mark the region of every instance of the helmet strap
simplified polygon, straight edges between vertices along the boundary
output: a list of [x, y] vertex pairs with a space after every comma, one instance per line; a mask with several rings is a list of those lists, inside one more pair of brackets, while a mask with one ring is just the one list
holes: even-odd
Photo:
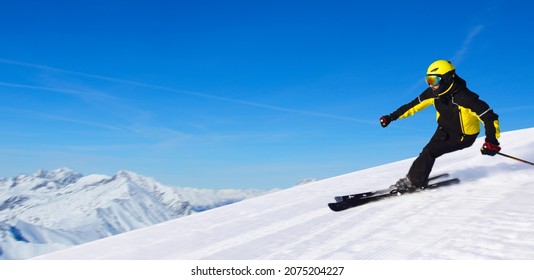
[[454, 84], [454, 80], [453, 80], [449, 87], [444, 91], [442, 93], [438, 93], [436, 96], [438, 97], [443, 95], [449, 92], [452, 88]]

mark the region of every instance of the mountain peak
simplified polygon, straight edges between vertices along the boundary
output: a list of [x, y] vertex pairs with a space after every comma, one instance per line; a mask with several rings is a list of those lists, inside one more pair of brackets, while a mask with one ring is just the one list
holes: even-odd
[[[388, 187], [394, 181], [405, 174], [413, 159], [408, 159], [313, 182], [197, 214], [186, 219], [177, 219], [155, 226], [122, 234], [40, 257], [42, 259], [103, 259], [248, 260], [258, 259], [277, 260], [313, 260], [418, 259], [422, 260], [443, 259], [534, 259], [534, 235], [532, 231], [534, 223], [534, 195], [532, 166], [500, 156], [490, 157], [481, 155], [479, 149], [485, 139], [481, 136], [472, 147], [440, 157], [434, 167], [433, 174], [448, 173], [462, 181], [458, 185], [406, 195], [365, 205], [339, 213], [331, 212], [326, 205], [338, 195], [370, 191]], [[534, 128], [504, 133], [499, 140], [505, 153], [529, 160], [534, 160]]]
[[[238, 201], [261, 194], [260, 192], [252, 193], [245, 190], [237, 190], [232, 194], [206, 191], [202, 189], [190, 189], [186, 190], [164, 185], [152, 178], [143, 176], [131, 171], [122, 170], [111, 176], [94, 174], [86, 176], [66, 168], [50, 170], [40, 169], [31, 175], [22, 174], [14, 178], [0, 179], [0, 249], [0, 259], [17, 259], [30, 257], [62, 248], [87, 242], [192, 214], [201, 210], [206, 210]], [[18, 248], [9, 251], [5, 248]]]
[[38, 169], [32, 176], [32, 177], [37, 178], [54, 179], [69, 178], [80, 178], [84, 176], [80, 173], [75, 172], [69, 169], [70, 168], [60, 168], [52, 170], [53, 171], [48, 171], [44, 169]]
[[144, 181], [149, 180], [153, 180], [152, 178], [140, 175], [138, 173], [131, 171], [125, 170], [121, 170], [117, 172], [115, 176], [117, 178], [123, 178], [128, 180], [135, 181], [141, 180]]

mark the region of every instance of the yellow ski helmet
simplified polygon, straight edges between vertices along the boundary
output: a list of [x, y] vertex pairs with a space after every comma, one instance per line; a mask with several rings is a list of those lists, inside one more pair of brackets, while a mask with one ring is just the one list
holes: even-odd
[[454, 65], [449, 61], [447, 60], [438, 60], [430, 64], [430, 65], [427, 70], [427, 75], [433, 75], [442, 76], [451, 71], [454, 71], [455, 69]]

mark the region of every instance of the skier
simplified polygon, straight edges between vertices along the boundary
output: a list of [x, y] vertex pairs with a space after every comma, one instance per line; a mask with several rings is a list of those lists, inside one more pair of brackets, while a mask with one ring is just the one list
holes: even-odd
[[413, 163], [407, 175], [391, 187], [401, 193], [414, 191], [418, 188], [423, 188], [427, 185], [429, 175], [436, 159], [444, 154], [460, 150], [472, 146], [480, 131], [480, 121], [485, 125], [485, 142], [481, 149], [481, 154], [495, 156], [501, 149], [498, 140], [500, 133], [498, 117], [485, 101], [480, 100], [478, 95], [468, 89], [465, 81], [456, 74], [455, 68], [451, 62], [446, 60], [437, 60], [428, 67], [425, 81], [430, 86], [411, 102], [402, 106], [392, 113], [381, 117], [380, 122], [382, 127], [387, 127], [391, 121], [411, 116], [433, 104], [437, 112], [437, 120], [438, 126], [436, 131], [428, 143]]

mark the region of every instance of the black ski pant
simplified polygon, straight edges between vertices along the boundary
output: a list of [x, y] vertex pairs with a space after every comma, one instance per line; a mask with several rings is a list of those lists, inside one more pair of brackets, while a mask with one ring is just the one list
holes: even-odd
[[438, 127], [438, 128], [429, 142], [423, 149], [420, 154], [413, 163], [407, 175], [411, 182], [418, 187], [426, 186], [428, 182], [428, 178], [430, 174], [436, 159], [442, 155], [463, 149], [472, 146], [475, 141], [478, 134], [472, 135], [459, 135], [445, 131], [442, 127]]

